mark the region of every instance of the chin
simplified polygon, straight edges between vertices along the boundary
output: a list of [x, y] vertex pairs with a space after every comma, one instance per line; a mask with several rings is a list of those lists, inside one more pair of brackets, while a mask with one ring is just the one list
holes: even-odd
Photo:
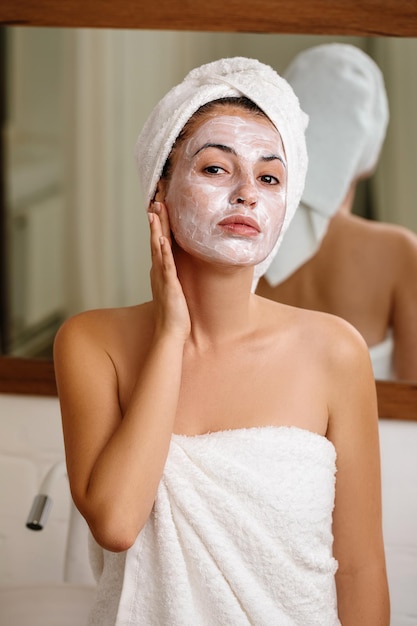
[[[237, 250], [230, 247], [222, 243], [216, 247], [215, 245], [210, 246], [200, 242], [187, 238], [187, 240], [182, 240], [178, 236], [175, 241], [181, 249], [189, 255], [200, 260], [213, 263], [224, 266], [241, 267], [252, 267], [257, 265], [268, 257], [270, 251], [260, 250], [239, 250], [239, 246], [234, 246]], [[245, 242], [241, 242], [243, 246]]]

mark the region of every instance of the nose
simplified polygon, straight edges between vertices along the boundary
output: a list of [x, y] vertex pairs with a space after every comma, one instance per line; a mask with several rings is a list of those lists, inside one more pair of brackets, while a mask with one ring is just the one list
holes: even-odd
[[232, 205], [242, 205], [252, 209], [256, 207], [258, 200], [258, 196], [257, 191], [253, 183], [248, 181], [239, 183], [233, 191], [231, 196], [230, 201]]

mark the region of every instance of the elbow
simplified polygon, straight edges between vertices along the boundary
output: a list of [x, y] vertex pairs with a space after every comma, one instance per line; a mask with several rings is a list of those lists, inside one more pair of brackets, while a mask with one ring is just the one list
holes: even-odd
[[90, 515], [87, 519], [91, 533], [98, 544], [103, 548], [112, 552], [124, 552], [133, 546], [144, 525], [145, 524], [136, 524], [131, 521], [125, 522], [133, 519], [126, 514], [118, 516], [102, 514], [96, 514]]
[[124, 502], [107, 496], [98, 498], [83, 494], [77, 498], [73, 493], [74, 502], [86, 521], [95, 540], [102, 548], [111, 552], [123, 552], [132, 547], [143, 528], [149, 516], [151, 508], [138, 507], [137, 502]]
[[128, 536], [123, 536], [120, 534], [115, 535], [104, 531], [101, 529], [96, 530], [91, 530], [93, 536], [96, 542], [104, 549], [108, 551], [118, 553], [126, 551], [133, 546], [136, 538], [133, 541], [132, 538]]

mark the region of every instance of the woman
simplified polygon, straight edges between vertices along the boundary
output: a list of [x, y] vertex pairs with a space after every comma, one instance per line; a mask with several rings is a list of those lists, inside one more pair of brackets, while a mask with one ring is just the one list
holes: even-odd
[[402, 227], [370, 220], [351, 214], [358, 181], [371, 175], [376, 166], [385, 136], [388, 120], [388, 103], [382, 74], [374, 60], [353, 45], [333, 43], [317, 46], [301, 52], [288, 67], [285, 75], [300, 100], [303, 110], [309, 114], [309, 126], [306, 133], [309, 167], [301, 204], [282, 247], [258, 286], [258, 294], [283, 303], [340, 315], [359, 330], [369, 347], [375, 378], [382, 379], [417, 380], [417, 326], [416, 321], [417, 299], [417, 235]]
[[[83, 313], [66, 322], [56, 338], [55, 359], [70, 483], [74, 501], [88, 523], [96, 543], [92, 543], [92, 562], [98, 581], [98, 593], [89, 624], [200, 625], [282, 624], [353, 625], [388, 624], [388, 603], [381, 525], [380, 487], [375, 393], [367, 350], [357, 332], [342, 320], [273, 303], [251, 293], [255, 265], [258, 273], [279, 242], [300, 199], [306, 169], [305, 118], [289, 85], [270, 68], [248, 58], [224, 59], [195, 69], [156, 106], [137, 141], [137, 162], [149, 207], [153, 301], [133, 307]], [[336, 452], [338, 477], [335, 497], [335, 462]]]

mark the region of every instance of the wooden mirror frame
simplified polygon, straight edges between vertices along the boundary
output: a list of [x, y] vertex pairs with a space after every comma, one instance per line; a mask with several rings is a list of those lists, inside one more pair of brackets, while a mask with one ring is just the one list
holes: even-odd
[[417, 35], [417, 5], [411, 0], [361, 0], [345, 0], [336, 4], [333, 0], [246, 0], [213, 0], [209, 3], [201, 3], [188, 0], [160, 0], [156, 3], [151, 3], [146, 0], [120, 0], [116, 3], [111, 0], [66, 0], [62, 2], [58, 0], [2, 0], [0, 7], [0, 23], [9, 25], [28, 26], [86, 27], [201, 31], [310, 34], [380, 36], [400, 36], [413, 37]]
[[[361, 0], [346, 0], [337, 4], [332, 0], [230, 0], [213, 0], [209, 3], [199, 3], [188, 0], [159, 0], [156, 4], [145, 0], [120, 0], [116, 3], [111, 0], [36, 0], [2, 0], [0, 7], [0, 24], [23, 26], [84, 27], [232, 32], [369, 36], [392, 36], [417, 37], [417, 3], [406, 0]], [[54, 396], [56, 392], [53, 363], [48, 361], [10, 357], [0, 357], [0, 392]], [[378, 403], [380, 417], [417, 420], [417, 383], [377, 382]]]

